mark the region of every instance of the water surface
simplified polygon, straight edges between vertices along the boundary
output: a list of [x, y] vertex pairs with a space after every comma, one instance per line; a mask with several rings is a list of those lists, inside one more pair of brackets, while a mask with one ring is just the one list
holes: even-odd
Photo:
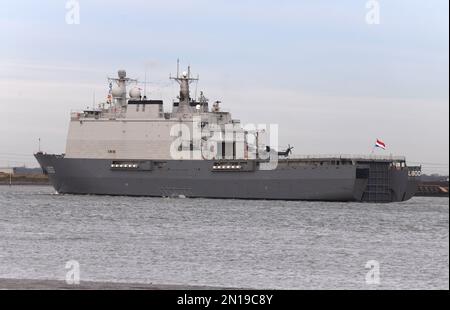
[[[369, 289], [376, 288], [399, 289], [449, 289], [449, 198], [415, 198], [407, 202], [386, 204], [235, 200], [189, 199], [95, 196], [56, 195], [51, 187], [27, 186], [0, 186], [0, 278], [39, 279], [65, 279], [65, 263], [70, 260], [78, 260], [81, 270], [81, 280], [257, 288], [306, 289]], [[380, 285], [366, 285], [366, 263], [371, 259], [380, 263]]]

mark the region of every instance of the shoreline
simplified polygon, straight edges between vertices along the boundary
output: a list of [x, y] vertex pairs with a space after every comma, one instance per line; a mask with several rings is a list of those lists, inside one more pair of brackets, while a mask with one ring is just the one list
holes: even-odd
[[8, 186], [19, 185], [51, 185], [50, 181], [47, 175], [35, 174], [34, 175], [18, 174], [11, 175], [2, 173], [1, 175], [0, 173], [0, 185]]
[[80, 284], [69, 285], [64, 280], [34, 279], [14, 279], [0, 278], [0, 290], [236, 290], [237, 288], [214, 287], [210, 286], [184, 285], [179, 285], [144, 283], [134, 283], [90, 281], [80, 281]]
[[[0, 179], [0, 188], [1, 186], [5, 187], [10, 186], [10, 187], [17, 186], [47, 186], [51, 187], [52, 186], [50, 182], [12, 182], [12, 184], [7, 183], [9, 182], [4, 182]], [[434, 192], [428, 193], [418, 192], [412, 197], [432, 197], [445, 198], [449, 198], [449, 192]]]
[[0, 186], [51, 186], [51, 184], [50, 183], [46, 183], [28, 182], [14, 182], [11, 184], [4, 182], [0, 182]]

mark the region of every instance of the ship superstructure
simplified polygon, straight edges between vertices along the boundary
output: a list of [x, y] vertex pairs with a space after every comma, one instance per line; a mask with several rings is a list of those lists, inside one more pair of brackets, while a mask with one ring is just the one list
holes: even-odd
[[[200, 126], [201, 131], [219, 135], [225, 132], [224, 125], [232, 126], [235, 133], [243, 135], [244, 131], [240, 126], [239, 120], [232, 119], [230, 113], [220, 111], [219, 101], [215, 103], [210, 111], [208, 104], [208, 99], [201, 93], [199, 99], [195, 100], [190, 97], [189, 85], [194, 79], [190, 77], [190, 69], [172, 78], [180, 84], [179, 100], [173, 102], [173, 108], [171, 113], [164, 113], [162, 100], [151, 100], [143, 97], [139, 88], [135, 86], [131, 88], [127, 97], [126, 84], [136, 80], [127, 79], [125, 70], [118, 71], [118, 78], [109, 80], [117, 84], [113, 87], [107, 103], [96, 109], [88, 109], [81, 112], [72, 112], [65, 154], [65, 158], [134, 159], [148, 159], [169, 160], [174, 158], [183, 159], [182, 152], [170, 152], [177, 134], [173, 132], [178, 129], [188, 127], [190, 132], [194, 131], [193, 125]], [[180, 146], [185, 150], [194, 152], [201, 149], [201, 140], [195, 140], [191, 137], [187, 139], [180, 139]], [[222, 154], [222, 150], [227, 158], [233, 157], [233, 141], [225, 141], [217, 146], [218, 159]]]
[[127, 77], [125, 70], [119, 70], [117, 78], [109, 78], [110, 89], [107, 101], [96, 108], [71, 113], [70, 122], [65, 154], [51, 155], [38, 152], [35, 156], [57, 191], [61, 193], [151, 196], [175, 196], [221, 198], [311, 200], [388, 202], [406, 200], [414, 196], [421, 167], [408, 167], [404, 157], [347, 156], [341, 155], [292, 157], [290, 145], [286, 151], [280, 151], [266, 139], [261, 138], [266, 134], [265, 130], [246, 128], [228, 112], [222, 111], [218, 100], [209, 107], [209, 101], [201, 91], [199, 98], [190, 98], [190, 84], [198, 79], [192, 77], [190, 68], [180, 74], [177, 66], [177, 75], [170, 78], [179, 84], [180, 90], [177, 100], [172, 101], [172, 112], [165, 112], [162, 100], [148, 99], [137, 86], [138, 81]]

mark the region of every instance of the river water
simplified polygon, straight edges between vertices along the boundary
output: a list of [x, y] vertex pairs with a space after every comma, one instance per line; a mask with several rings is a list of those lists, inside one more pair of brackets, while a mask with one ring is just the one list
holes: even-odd
[[81, 280], [215, 286], [246, 288], [283, 289], [449, 289], [449, 198], [414, 198], [408, 202], [383, 204], [195, 199], [58, 195], [51, 187], [29, 186], [0, 186], [0, 278], [37, 279], [66, 279], [66, 261], [74, 260], [79, 263]]

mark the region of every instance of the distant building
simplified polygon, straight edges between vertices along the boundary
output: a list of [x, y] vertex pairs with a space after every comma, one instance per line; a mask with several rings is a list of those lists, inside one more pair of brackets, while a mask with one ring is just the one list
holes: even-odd
[[11, 167], [0, 167], [0, 173], [7, 174], [14, 174], [15, 172], [15, 168]]
[[424, 182], [448, 182], [449, 180], [449, 176], [442, 175], [436, 174], [426, 175], [428, 174], [422, 174], [421, 177], [421, 181]]
[[20, 167], [16, 167], [14, 168], [14, 172], [15, 174], [28, 175], [39, 175], [43, 174], [43, 172], [41, 168], [34, 168]]
[[29, 175], [39, 175], [43, 174], [43, 172], [41, 168], [37, 168], [17, 167], [0, 167], [0, 174], [10, 174]]

